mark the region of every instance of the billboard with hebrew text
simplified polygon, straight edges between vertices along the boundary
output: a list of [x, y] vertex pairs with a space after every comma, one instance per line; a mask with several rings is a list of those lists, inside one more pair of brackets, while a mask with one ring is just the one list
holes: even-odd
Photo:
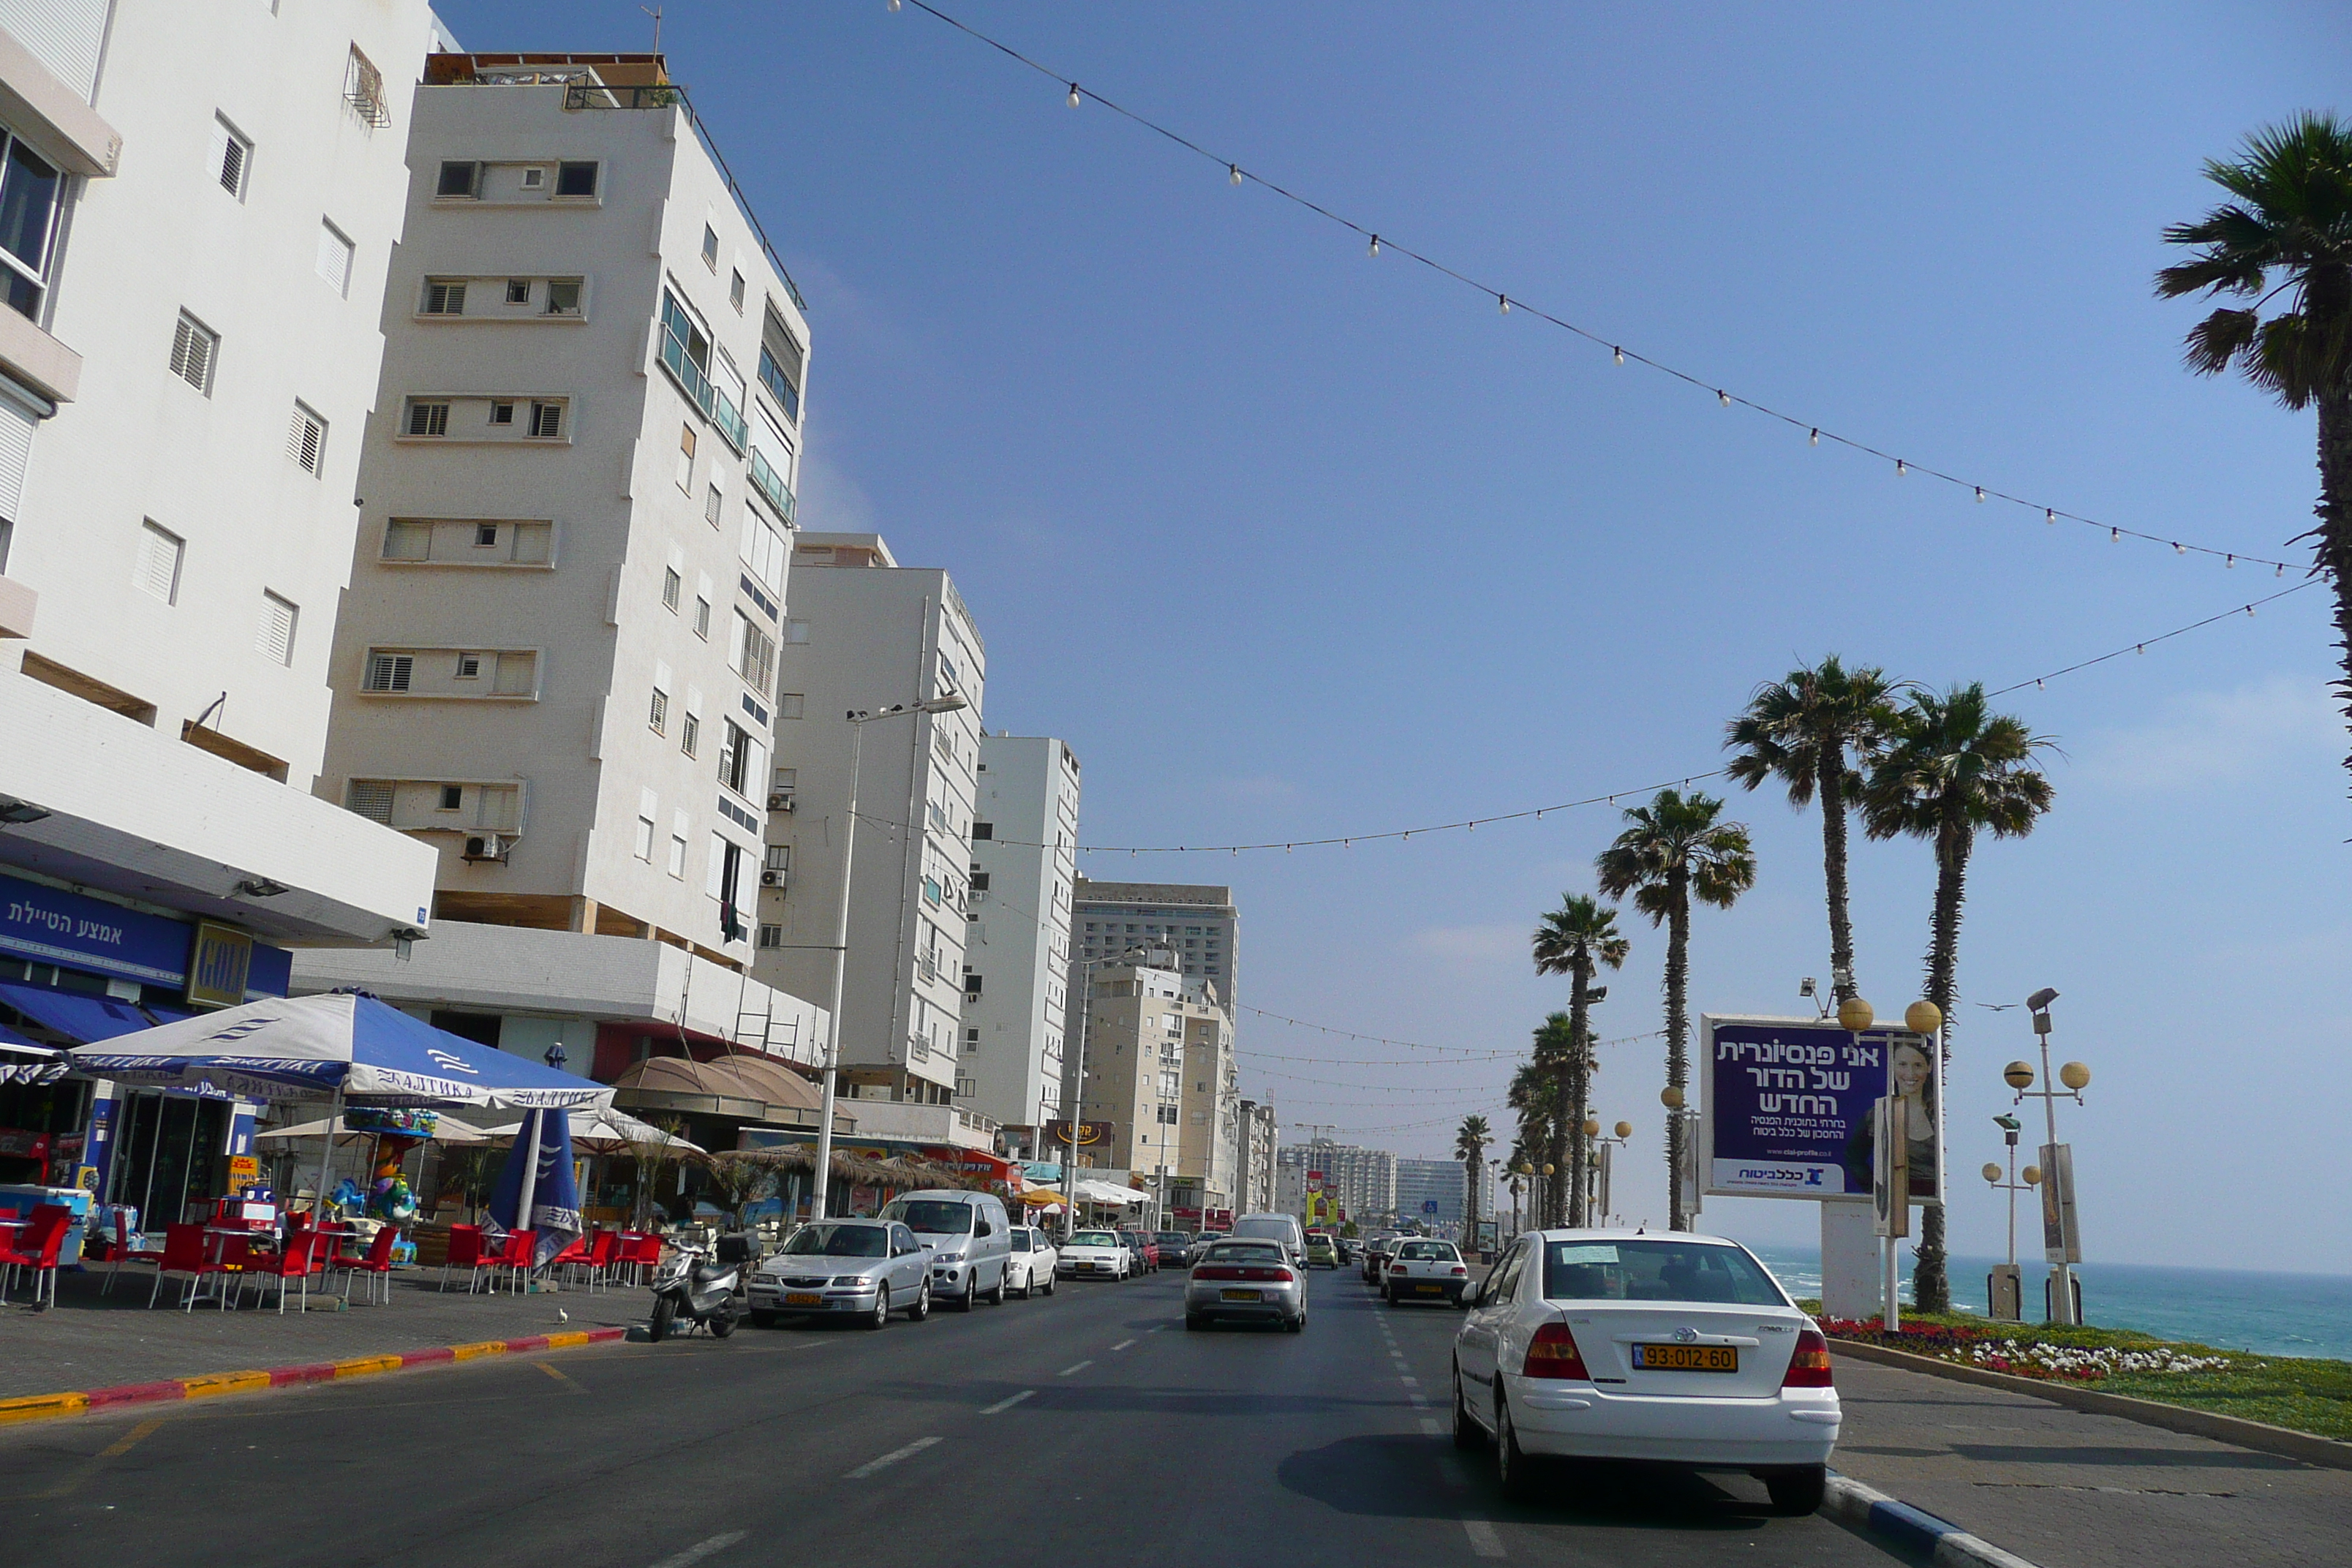
[[1939, 1202], [1942, 1134], [1937, 1039], [1895, 1026], [1849, 1032], [1832, 1020], [1706, 1015], [1702, 1016], [1697, 1064], [1703, 1187], [1707, 1195], [1770, 1196], [1869, 1202], [1873, 1194], [1875, 1103], [1892, 1093], [1903, 1114], [1911, 1202]]

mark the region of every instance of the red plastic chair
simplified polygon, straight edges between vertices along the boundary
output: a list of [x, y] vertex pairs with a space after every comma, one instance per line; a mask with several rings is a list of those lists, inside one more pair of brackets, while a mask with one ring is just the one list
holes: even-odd
[[660, 1264], [662, 1243], [658, 1236], [648, 1233], [623, 1233], [620, 1262], [631, 1270], [631, 1285], [643, 1285], [646, 1269], [657, 1269]]
[[482, 1243], [483, 1236], [480, 1227], [473, 1226], [454, 1226], [450, 1228], [448, 1248], [438, 1290], [446, 1291], [451, 1269], [463, 1267], [469, 1271], [468, 1294], [473, 1293], [481, 1270], [485, 1266]]
[[74, 1216], [66, 1205], [41, 1205], [35, 1209], [29, 1221], [19, 1228], [16, 1240], [5, 1251], [0, 1251], [0, 1300], [13, 1286], [16, 1272], [29, 1268], [34, 1274], [34, 1305], [39, 1309], [44, 1299], [43, 1279], [46, 1275], [47, 1304], [54, 1306], [57, 1276], [64, 1237]]
[[590, 1249], [586, 1270], [588, 1283], [592, 1293], [601, 1284], [609, 1285], [620, 1262], [622, 1237], [618, 1232], [607, 1229], [595, 1232]]
[[114, 1218], [114, 1238], [110, 1268], [100, 1294], [110, 1293], [123, 1262], [160, 1263], [163, 1256], [160, 1249], [132, 1249], [130, 1245], [128, 1224], [124, 1211], [117, 1208]]
[[523, 1229], [505, 1233], [496, 1252], [485, 1254], [481, 1264], [491, 1272], [491, 1291], [495, 1294], [498, 1271], [502, 1269], [508, 1272], [509, 1289], [520, 1292], [523, 1288], [522, 1280], [536, 1268], [536, 1235], [534, 1230]]
[[369, 1280], [368, 1300], [375, 1302], [377, 1281], [383, 1281], [384, 1304], [389, 1305], [389, 1275], [392, 1270], [391, 1254], [400, 1234], [393, 1226], [385, 1225], [378, 1230], [365, 1256], [361, 1258], [341, 1257], [336, 1263], [346, 1271], [344, 1300], [349, 1302], [352, 1279], [354, 1275], [365, 1275]]
[[245, 1270], [244, 1282], [251, 1284], [258, 1296], [272, 1279], [278, 1283], [278, 1310], [283, 1315], [289, 1285], [299, 1281], [300, 1310], [307, 1311], [308, 1291], [310, 1279], [326, 1272], [338, 1237], [329, 1232], [315, 1230], [290, 1230], [282, 1249], [273, 1255], [255, 1255]]
[[588, 1237], [576, 1237], [548, 1262], [547, 1267], [550, 1277], [554, 1277], [558, 1270], [577, 1270], [585, 1268], [590, 1256]]
[[[156, 1305], [163, 1282], [175, 1275], [188, 1280], [181, 1308], [190, 1310], [201, 1291], [205, 1277], [221, 1272], [217, 1262], [207, 1256], [207, 1237], [202, 1225], [172, 1223], [166, 1226], [164, 1248], [160, 1258], [150, 1303], [151, 1310]], [[225, 1291], [221, 1304], [226, 1310], [227, 1302]]]

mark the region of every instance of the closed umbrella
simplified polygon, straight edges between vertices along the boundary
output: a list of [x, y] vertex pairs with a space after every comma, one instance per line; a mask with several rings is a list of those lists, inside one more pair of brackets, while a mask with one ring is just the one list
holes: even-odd
[[583, 1225], [575, 1181], [569, 1118], [535, 1110], [523, 1124], [530, 1131], [512, 1144], [489, 1203], [492, 1233], [529, 1228], [534, 1231], [534, 1265], [544, 1265], [582, 1233]]

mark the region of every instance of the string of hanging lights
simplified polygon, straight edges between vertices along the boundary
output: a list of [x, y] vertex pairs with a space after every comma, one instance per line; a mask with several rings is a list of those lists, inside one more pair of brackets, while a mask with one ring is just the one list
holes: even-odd
[[[1066, 89], [1066, 102], [1073, 110], [1092, 102], [1223, 170], [1231, 187], [1251, 184], [1367, 240], [1367, 256], [1376, 259], [1390, 251], [1494, 300], [1500, 315], [1521, 313], [1607, 351], [1618, 367], [1631, 363], [1714, 396], [1719, 407], [1744, 409], [1807, 434], [1809, 445], [1817, 448], [1824, 439], [1853, 453], [1891, 465], [1895, 477], [1924, 476], [1970, 492], [1976, 503], [1997, 501], [2041, 515], [2047, 525], [2065, 521], [2105, 531], [2116, 544], [2128, 540], [2168, 546], [2176, 555], [2200, 554], [2232, 569], [2241, 563], [2269, 566], [2282, 578], [2288, 566], [2284, 561], [2212, 546], [2102, 521], [1933, 467], [1727, 388], [1625, 345], [1622, 340], [1567, 320], [1368, 226], [1207, 148], [1170, 127], [1102, 95], [924, 0], [908, 0], [917, 9]], [[890, 12], [900, 9], [900, 0], [887, 0]]]

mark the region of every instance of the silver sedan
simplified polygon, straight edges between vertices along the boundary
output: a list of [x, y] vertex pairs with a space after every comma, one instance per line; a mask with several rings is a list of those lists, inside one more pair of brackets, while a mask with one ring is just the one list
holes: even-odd
[[893, 1311], [902, 1311], [912, 1322], [928, 1318], [931, 1305], [929, 1256], [905, 1224], [876, 1220], [826, 1220], [805, 1225], [793, 1234], [779, 1253], [764, 1260], [747, 1284], [751, 1321], [758, 1327], [771, 1327], [780, 1316], [806, 1314], [851, 1315], [874, 1330], [885, 1326]]
[[1188, 1330], [1204, 1330], [1219, 1321], [1275, 1322], [1292, 1333], [1302, 1331], [1307, 1321], [1305, 1271], [1292, 1263], [1281, 1243], [1272, 1241], [1237, 1240], [1214, 1243], [1197, 1258], [1189, 1273], [1185, 1293], [1185, 1325]]

